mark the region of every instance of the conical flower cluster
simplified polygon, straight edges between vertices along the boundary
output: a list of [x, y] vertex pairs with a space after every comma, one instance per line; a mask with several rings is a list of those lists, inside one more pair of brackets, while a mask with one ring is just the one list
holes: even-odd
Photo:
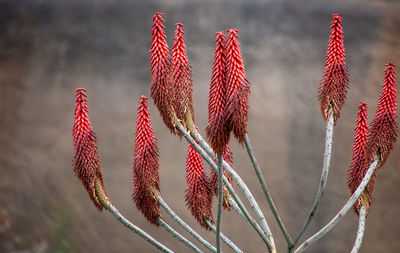
[[202, 158], [193, 147], [189, 143], [187, 151], [186, 170], [186, 174], [187, 188], [185, 192], [185, 199], [186, 203], [192, 214], [203, 227], [209, 230], [209, 228], [206, 222], [207, 220], [213, 223], [212, 210], [212, 194], [206, 173], [205, 172], [202, 160]]
[[208, 125], [206, 129], [206, 133], [211, 146], [216, 153], [223, 153], [230, 137], [230, 133], [228, 129], [225, 125], [226, 92], [226, 56], [225, 43], [226, 37], [222, 32], [218, 32], [216, 38], [216, 44], [212, 74], [209, 95], [209, 100], [208, 109], [209, 113], [208, 120]]
[[137, 111], [137, 121], [135, 137], [135, 146], [133, 164], [133, 199], [138, 209], [143, 213], [147, 220], [157, 226], [159, 225], [158, 220], [161, 216], [159, 208], [159, 204], [156, 196], [160, 191], [159, 166], [159, 155], [157, 141], [154, 136], [153, 129], [151, 125], [149, 109], [147, 103], [147, 98], [143, 95], [139, 101], [139, 105]]
[[[360, 184], [368, 169], [369, 163], [367, 156], [367, 139], [368, 133], [367, 110], [367, 104], [361, 102], [358, 108], [358, 116], [357, 118], [355, 132], [353, 148], [353, 156], [352, 163], [348, 171], [347, 176], [347, 184], [351, 194], [353, 194], [356, 190]], [[359, 214], [360, 207], [364, 205], [367, 209], [367, 213], [369, 208], [375, 183], [375, 174], [374, 174], [361, 196], [353, 206], [356, 213]]]
[[152, 75], [152, 81], [150, 93], [160, 113], [161, 117], [168, 128], [174, 133], [176, 132], [175, 128], [172, 122], [173, 81], [170, 73], [171, 59], [170, 51], [166, 39], [164, 21], [162, 17], [163, 13], [155, 13], [153, 18], [152, 37], [150, 52], [151, 71]]
[[227, 98], [225, 113], [226, 125], [233, 133], [238, 142], [242, 144], [245, 142], [245, 136], [247, 133], [248, 111], [249, 108], [248, 101], [250, 90], [249, 84], [246, 78], [245, 70], [238, 40], [239, 36], [237, 34], [239, 30], [229, 29], [226, 44], [226, 94]]
[[[218, 196], [218, 175], [214, 170], [210, 169], [211, 171], [210, 185], [212, 191], [215, 196]], [[231, 151], [229, 143], [228, 143], [225, 148], [224, 152], [223, 153], [223, 158], [233, 169], [233, 154]], [[224, 209], [230, 210], [231, 207], [229, 203], [228, 198], [230, 194], [228, 190], [224, 184], [223, 191], [223, 205]], [[223, 174], [227, 179], [227, 181], [231, 184], [233, 183], [233, 179], [230, 174], [223, 170]]]
[[95, 193], [95, 187], [96, 181], [100, 181], [101, 186], [105, 195], [105, 190], [102, 175], [100, 164], [99, 153], [96, 144], [97, 140], [88, 117], [88, 113], [86, 89], [80, 87], [76, 92], [75, 119], [73, 126], [73, 144], [75, 152], [73, 164], [73, 168], [76, 175], [80, 180], [86, 189], [95, 206], [101, 211], [103, 207]]
[[381, 167], [386, 161], [395, 145], [397, 138], [398, 124], [397, 126], [396, 112], [397, 102], [395, 74], [394, 66], [393, 62], [386, 65], [384, 81], [382, 92], [381, 92], [375, 116], [370, 127], [370, 133], [368, 137], [367, 151], [368, 157], [371, 161], [377, 155], [380, 160], [378, 167]]
[[345, 50], [343, 40], [342, 18], [341, 18], [340, 14], [332, 14], [333, 18], [331, 24], [331, 34], [329, 38], [329, 43], [326, 55], [326, 59], [325, 63], [324, 72], [318, 94], [320, 102], [320, 110], [326, 121], [329, 117], [328, 112], [332, 109], [334, 116], [335, 125], [336, 124], [345, 101], [349, 84], [349, 79], [345, 59]]
[[174, 107], [177, 118], [182, 120], [187, 109], [194, 113], [193, 104], [193, 87], [191, 75], [191, 69], [186, 52], [186, 46], [184, 40], [184, 25], [180, 23], [176, 23], [176, 28], [174, 41], [172, 49], [172, 63], [171, 70], [172, 78], [174, 85]]

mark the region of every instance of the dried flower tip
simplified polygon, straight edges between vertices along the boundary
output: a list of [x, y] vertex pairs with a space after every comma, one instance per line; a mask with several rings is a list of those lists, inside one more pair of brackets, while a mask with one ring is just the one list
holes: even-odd
[[193, 89], [191, 68], [189, 64], [188, 58], [186, 52], [186, 47], [184, 39], [184, 25], [180, 23], [176, 23], [176, 28], [174, 41], [172, 49], [172, 61], [171, 72], [174, 85], [174, 92], [173, 105], [178, 119], [183, 120], [186, 108], [189, 108], [192, 113], [194, 113], [193, 102]]
[[161, 216], [159, 205], [156, 196], [160, 191], [159, 166], [159, 155], [157, 141], [154, 135], [153, 129], [151, 125], [149, 109], [147, 103], [147, 98], [143, 95], [139, 100], [139, 105], [137, 111], [137, 121], [135, 137], [135, 146], [133, 164], [133, 199], [138, 209], [142, 212], [149, 222], [157, 226], [159, 225], [158, 220]]
[[[218, 175], [215, 171], [211, 169], [211, 174], [210, 185], [211, 189], [215, 196], [218, 196]], [[223, 155], [223, 159], [233, 168], [233, 154], [231, 151], [230, 146], [231, 145], [227, 144], [224, 151]], [[228, 200], [231, 196], [226, 186], [224, 184], [223, 191], [223, 205], [224, 209], [229, 210], [230, 210], [231, 207]], [[227, 179], [227, 181], [231, 184], [233, 183], [233, 179], [230, 174], [223, 170], [223, 174]]]
[[172, 123], [171, 116], [172, 118], [172, 113], [173, 81], [170, 73], [171, 59], [170, 50], [166, 41], [164, 21], [162, 17], [163, 13], [155, 13], [153, 18], [152, 37], [150, 51], [150, 61], [151, 65], [152, 81], [150, 93], [153, 100], [160, 113], [161, 117], [166, 125], [172, 133], [176, 133], [176, 130]]
[[75, 118], [73, 126], [73, 144], [75, 152], [73, 164], [73, 167], [75, 174], [83, 184], [95, 206], [101, 211], [103, 207], [96, 194], [95, 189], [96, 181], [99, 181], [105, 197], [107, 196], [105, 190], [102, 175], [98, 150], [96, 144], [96, 136], [92, 128], [88, 115], [86, 88], [80, 88], [75, 91], [76, 93]]
[[208, 109], [209, 113], [208, 118], [208, 124], [206, 128], [206, 134], [211, 146], [216, 153], [222, 153], [225, 149], [225, 147], [229, 141], [230, 135], [230, 130], [225, 125], [226, 94], [226, 56], [225, 43], [226, 37], [222, 32], [218, 32], [216, 38], [216, 44], [210, 88], [209, 93], [209, 100]]
[[206, 222], [207, 220], [213, 223], [212, 210], [212, 195], [208, 179], [203, 166], [202, 158], [193, 147], [189, 144], [187, 149], [186, 172], [187, 187], [185, 193], [185, 199], [186, 203], [192, 214], [196, 219], [199, 223], [202, 226], [208, 230], [210, 229]]
[[[367, 118], [367, 103], [360, 102], [358, 109], [358, 115], [356, 123], [354, 139], [353, 150], [353, 156], [352, 163], [348, 171], [347, 176], [347, 185], [351, 194], [353, 194], [356, 190], [363, 179], [368, 169], [368, 165], [369, 165], [366, 152], [367, 146], [368, 127]], [[371, 202], [373, 189], [375, 184], [375, 175], [373, 175], [364, 191], [362, 195], [353, 206], [356, 213], [359, 214], [360, 207], [364, 205], [367, 209], [367, 213]]]
[[371, 124], [369, 137], [368, 135], [367, 150], [368, 158], [372, 160], [377, 156], [380, 160], [378, 167], [379, 168], [385, 163], [394, 147], [397, 140], [397, 134], [398, 128], [396, 114], [397, 100], [395, 74], [396, 74], [394, 69], [395, 65], [393, 63], [385, 64], [386, 67], [383, 87], [380, 96], [375, 116]]
[[330, 112], [333, 112], [335, 124], [336, 124], [345, 101], [349, 84], [349, 80], [347, 68], [345, 61], [345, 50], [343, 42], [343, 37], [342, 20], [340, 14], [332, 14], [333, 18], [331, 24], [331, 34], [329, 38], [329, 43], [326, 55], [324, 71], [318, 94], [320, 102], [320, 109], [322, 114], [326, 121], [328, 120]]
[[229, 29], [228, 33], [226, 49], [227, 58], [226, 67], [227, 71], [226, 76], [226, 91], [227, 97], [225, 115], [226, 125], [229, 130], [232, 129], [235, 137], [242, 146], [245, 141], [245, 136], [247, 132], [248, 112], [248, 98], [250, 91], [249, 83], [246, 78], [245, 70], [238, 40], [239, 36], [237, 34], [239, 30]]

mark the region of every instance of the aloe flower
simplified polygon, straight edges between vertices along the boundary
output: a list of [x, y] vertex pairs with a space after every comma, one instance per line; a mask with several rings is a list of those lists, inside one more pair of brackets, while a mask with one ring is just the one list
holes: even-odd
[[135, 146], [133, 164], [133, 199], [138, 209], [142, 212], [149, 222], [159, 227], [158, 218], [161, 217], [159, 205], [156, 196], [160, 191], [159, 166], [159, 155], [157, 141], [154, 135], [153, 129], [151, 125], [149, 109], [147, 103], [147, 98], [143, 95], [139, 101], [139, 105], [137, 111], [137, 121], [135, 137]]
[[245, 70], [238, 40], [239, 36], [237, 34], [239, 30], [230, 29], [228, 31], [228, 35], [226, 43], [226, 93], [227, 99], [225, 112], [226, 126], [228, 127], [229, 131], [232, 130], [235, 137], [242, 146], [245, 141], [245, 137], [247, 133], [248, 111], [249, 108], [248, 101], [250, 90], [249, 84], [246, 78]]
[[349, 79], [345, 59], [345, 50], [343, 42], [343, 37], [342, 20], [340, 14], [332, 14], [333, 18], [331, 24], [331, 34], [329, 38], [329, 43], [326, 56], [324, 71], [318, 94], [320, 102], [320, 109], [322, 114], [326, 121], [327, 121], [329, 117], [328, 113], [331, 108], [334, 115], [335, 125], [339, 117], [346, 98], [348, 87], [349, 89]]
[[216, 44], [211, 81], [209, 92], [209, 100], [208, 109], [209, 113], [208, 118], [208, 124], [206, 128], [206, 134], [211, 146], [216, 153], [223, 153], [230, 137], [230, 131], [224, 124], [226, 104], [226, 58], [225, 43], [226, 37], [222, 32], [218, 32], [216, 38]]
[[172, 59], [171, 72], [172, 78], [174, 85], [174, 101], [173, 103], [176, 115], [178, 119], [183, 120], [186, 109], [190, 109], [191, 113], [194, 114], [193, 103], [193, 87], [191, 73], [191, 69], [186, 52], [186, 46], [184, 40], [184, 25], [180, 23], [176, 23], [176, 28], [174, 41], [172, 49]]
[[397, 138], [398, 125], [397, 124], [396, 114], [397, 100], [395, 75], [396, 73], [394, 69], [395, 65], [391, 63], [386, 64], [385, 74], [382, 92], [381, 92], [375, 116], [370, 127], [370, 133], [368, 137], [367, 148], [367, 152], [369, 159], [374, 159], [377, 155], [380, 161], [378, 168], [382, 166], [386, 161], [395, 145]]
[[[211, 189], [215, 196], [218, 196], [218, 175], [214, 170], [210, 169], [211, 173], [211, 177], [210, 182]], [[229, 143], [228, 143], [225, 148], [224, 152], [223, 153], [223, 158], [233, 169], [233, 154], [231, 151]], [[224, 192], [223, 199], [223, 205], [224, 209], [230, 210], [231, 207], [227, 198], [231, 195], [225, 185], [222, 192]], [[233, 182], [233, 178], [224, 170], [223, 169], [223, 174], [227, 179], [230, 184], [234, 183]]]
[[163, 24], [165, 22], [162, 17], [163, 13], [155, 13], [153, 18], [152, 37], [150, 52], [150, 56], [152, 79], [151, 89], [150, 92], [155, 104], [159, 111], [162, 119], [168, 128], [170, 129], [172, 133], [177, 133], [172, 122], [172, 113], [173, 81], [170, 74], [171, 60], [170, 50], [166, 41], [165, 28]]
[[88, 113], [86, 89], [80, 87], [76, 92], [75, 119], [73, 126], [73, 144], [75, 152], [73, 164], [73, 168], [76, 175], [83, 184], [95, 206], [101, 211], [103, 207], [95, 193], [95, 183], [99, 180], [104, 193], [106, 195], [103, 181], [98, 150], [96, 145], [97, 139], [89, 120]]
[[[364, 177], [368, 169], [369, 165], [366, 152], [367, 150], [368, 123], [367, 120], [367, 103], [360, 102], [358, 109], [358, 115], [356, 123], [354, 140], [353, 149], [353, 156], [352, 163], [348, 171], [347, 176], [347, 184], [351, 194], [354, 193]], [[375, 174], [370, 180], [367, 186], [361, 196], [353, 206], [356, 213], [359, 214], [359, 210], [363, 205], [366, 207], [367, 213], [371, 202], [372, 194], [374, 188], [375, 182]]]
[[189, 143], [187, 151], [186, 170], [186, 174], [187, 188], [185, 192], [185, 199], [186, 203], [192, 214], [196, 219], [200, 225], [209, 230], [210, 228], [205, 221], [213, 222], [212, 211], [212, 194], [207, 176], [205, 172], [201, 156]]

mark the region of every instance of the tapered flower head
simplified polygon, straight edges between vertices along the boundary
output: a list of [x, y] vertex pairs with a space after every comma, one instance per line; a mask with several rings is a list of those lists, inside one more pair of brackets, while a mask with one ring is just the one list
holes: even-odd
[[176, 130], [172, 122], [172, 117], [173, 109], [172, 105], [173, 93], [173, 81], [170, 73], [171, 59], [170, 51], [166, 39], [164, 21], [162, 17], [163, 13], [156, 13], [153, 18], [152, 37], [150, 52], [150, 56], [152, 79], [151, 89], [150, 92], [155, 104], [158, 109], [163, 120], [166, 125], [171, 131], [172, 133], [176, 133]]
[[377, 155], [380, 160], [378, 167], [381, 167], [386, 161], [395, 145], [397, 138], [398, 124], [397, 126], [396, 112], [397, 102], [395, 74], [394, 66], [393, 62], [386, 65], [384, 81], [382, 92], [381, 92], [375, 116], [370, 128], [370, 133], [368, 137], [367, 152], [369, 159], [374, 159]]
[[340, 14], [332, 14], [333, 18], [331, 24], [331, 34], [329, 38], [329, 43], [326, 56], [324, 71], [318, 94], [320, 102], [320, 110], [326, 121], [329, 117], [329, 111], [332, 110], [334, 117], [335, 124], [336, 124], [345, 101], [349, 84], [349, 79], [345, 59], [345, 50], [343, 42], [343, 37], [342, 20]]
[[181, 120], [184, 118], [185, 111], [189, 108], [193, 114], [194, 113], [193, 104], [193, 87], [191, 73], [191, 69], [186, 52], [186, 47], [184, 39], [184, 25], [180, 23], [176, 23], [176, 28], [174, 41], [172, 49], [172, 61], [171, 72], [174, 85], [174, 100], [173, 104], [177, 118]]
[[246, 77], [244, 65], [240, 49], [240, 45], [238, 41], [239, 36], [237, 35], [238, 31], [233, 29], [228, 30], [228, 35], [226, 45], [226, 94], [227, 100], [225, 113], [226, 125], [232, 130], [236, 139], [243, 145], [247, 133], [248, 111], [248, 99], [250, 91], [250, 88]]
[[207, 176], [204, 169], [203, 165], [202, 158], [193, 147], [189, 144], [187, 149], [186, 172], [187, 187], [185, 193], [185, 199], [186, 203], [192, 214], [196, 219], [200, 225], [209, 230], [210, 229], [206, 222], [207, 220], [213, 223], [212, 210], [212, 194]]
[[[210, 186], [212, 191], [215, 196], [218, 196], [218, 175], [215, 171], [211, 169], [211, 173]], [[223, 158], [233, 169], [233, 154], [231, 151], [230, 146], [231, 145], [227, 144], [223, 153]], [[223, 205], [224, 209], [230, 210], [231, 207], [229, 203], [228, 199], [230, 196], [230, 194], [228, 190], [224, 184], [223, 189]], [[227, 179], [230, 184], [234, 183], [233, 182], [233, 179], [230, 174], [229, 174], [224, 170], [223, 169], [223, 174]]]
[[[358, 115], [356, 123], [354, 140], [353, 149], [353, 156], [352, 163], [348, 171], [347, 176], [347, 184], [351, 194], [353, 194], [356, 190], [360, 184], [368, 169], [369, 163], [367, 156], [367, 138], [368, 134], [367, 111], [367, 104], [361, 102], [358, 108]], [[356, 213], [359, 214], [360, 207], [364, 205], [368, 211], [371, 202], [373, 189], [375, 184], [375, 173], [370, 180], [367, 186], [361, 196], [353, 206]]]
[[208, 109], [209, 113], [208, 118], [208, 124], [206, 129], [206, 133], [211, 146], [216, 153], [223, 153], [230, 137], [230, 132], [229, 128], [225, 126], [226, 93], [226, 56], [225, 43], [226, 37], [222, 32], [218, 32], [216, 38], [216, 44], [210, 88], [209, 93], [209, 100]]
[[147, 98], [143, 96], [139, 99], [139, 104], [137, 112], [137, 121], [135, 137], [135, 147], [133, 163], [133, 199], [138, 209], [143, 213], [147, 220], [155, 225], [159, 225], [158, 220], [161, 216], [159, 208], [159, 204], [156, 197], [160, 190], [159, 167], [159, 155], [157, 141], [154, 136], [153, 129], [151, 125], [149, 109], [147, 103]]
[[96, 136], [89, 120], [88, 113], [86, 89], [80, 88], [76, 90], [75, 120], [73, 126], [73, 144], [75, 152], [73, 164], [74, 171], [76, 175], [80, 180], [86, 189], [95, 206], [101, 211], [103, 206], [96, 195], [95, 188], [96, 181], [99, 181], [104, 194], [106, 195], [103, 181], [98, 150], [96, 145], [97, 141]]

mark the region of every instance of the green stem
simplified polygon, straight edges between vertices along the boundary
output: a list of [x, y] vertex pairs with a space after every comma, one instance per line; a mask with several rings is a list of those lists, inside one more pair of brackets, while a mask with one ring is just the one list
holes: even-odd
[[120, 213], [116, 207], [112, 205], [112, 203], [108, 200], [105, 201], [107, 202], [103, 203], [102, 203], [105, 208], [121, 223], [129, 229], [137, 234], [161, 251], [164, 252], [169, 253], [173, 253], [173, 251], [168, 248], [149, 235], [141, 229], [135, 225], [133, 224]]
[[376, 168], [378, 164], [379, 160], [375, 159], [371, 164], [362, 181], [356, 190], [350, 198], [342, 208], [336, 215], [328, 224], [307, 240], [298, 247], [295, 251], [295, 253], [299, 253], [303, 251], [320, 239], [339, 223], [344, 216], [352, 207], [357, 200], [359, 198], [366, 187]]
[[220, 253], [221, 251], [220, 239], [221, 227], [222, 210], [223, 194], [223, 174], [222, 163], [223, 159], [222, 157], [222, 153], [217, 154], [218, 174], [218, 206], [217, 213], [216, 232], [216, 244], [217, 252]]
[[288, 244], [288, 247], [291, 248], [293, 247], [293, 243], [292, 239], [284, 225], [278, 213], [275, 205], [269, 192], [263, 176], [251, 145], [250, 140], [248, 136], [248, 134], [246, 134], [245, 139], [245, 144], [247, 152], [249, 156], [258, 178], [265, 196], [272, 212], [285, 238]]
[[190, 248], [194, 251], [199, 253], [202, 252], [200, 249], [187, 239], [176, 231], [165, 222], [162, 218], [158, 218], [158, 223], [168, 232], [175, 238], [186, 246]]
[[302, 235], [303, 235], [314, 216], [318, 208], [325, 190], [330, 166], [331, 155], [333, 139], [334, 117], [332, 110], [328, 111], [329, 117], [326, 128], [325, 148], [323, 165], [321, 175], [321, 177], [316, 197], [314, 201], [313, 205], [310, 210], [309, 214], [302, 227], [300, 231], [296, 237], [294, 241], [294, 246], [298, 243]]
[[357, 253], [359, 250], [361, 246], [363, 239], [365, 228], [366, 215], [367, 215], [366, 207], [363, 205], [362, 205], [359, 211], [359, 224], [357, 234], [357, 236], [353, 247], [351, 253]]
[[[262, 239], [266, 245], [269, 251], [274, 252], [274, 248], [269, 240], [259, 227], [255, 220], [251, 216], [238, 196], [228, 181], [225, 176], [223, 177], [224, 183], [228, 189], [228, 190], [251, 225], [256, 231]], [[180, 123], [176, 123], [176, 128], [184, 137], [188, 142], [202, 157], [211, 167], [218, 174], [218, 170], [217, 166], [212, 159], [197, 143], [184, 128]]]
[[[223, 161], [223, 167], [227, 173], [231, 175], [234, 180], [242, 191], [252, 208], [257, 217], [264, 234], [268, 237], [272, 247], [272, 251], [275, 251], [275, 246], [271, 231], [261, 210], [259, 206], [254, 197], [247, 186], [241, 178], [231, 166], [225, 161]], [[192, 132], [194, 138], [201, 146], [206, 151], [208, 155], [215, 159], [216, 159], [216, 155], [211, 148], [201, 136], [198, 132]]]
[[[237, 253], [243, 253], [243, 251], [236, 246], [233, 242], [222, 233], [220, 234], [221, 238], [231, 249]], [[209, 227], [215, 232], [216, 232], [216, 228], [208, 219], [206, 222]]]
[[162, 198], [160, 195], [156, 195], [157, 199], [160, 204], [171, 217], [183, 228], [187, 231], [196, 239], [207, 248], [211, 251], [215, 253], [217, 252], [216, 248], [204, 239], [188, 225], [172, 210]]

